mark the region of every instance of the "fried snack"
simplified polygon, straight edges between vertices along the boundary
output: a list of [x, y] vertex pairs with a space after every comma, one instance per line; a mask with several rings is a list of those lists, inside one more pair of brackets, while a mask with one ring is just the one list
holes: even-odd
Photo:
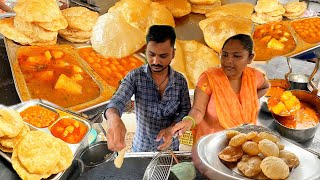
[[3, 152], [12, 153], [13, 151], [13, 149], [12, 148], [8, 148], [1, 145], [0, 146], [0, 150]]
[[57, 37], [54, 37], [56, 38], [50, 41], [42, 42], [31, 42], [30, 45], [36, 46], [40, 46], [55, 45], [57, 42]]
[[63, 171], [68, 168], [71, 164], [73, 159], [73, 154], [71, 150], [67, 144], [61, 140], [56, 138], [56, 141], [58, 141], [61, 147], [60, 154], [60, 158], [58, 158], [59, 160], [57, 164], [54, 168], [49, 171], [50, 174], [56, 174]]
[[55, 167], [59, 161], [60, 154], [61, 148], [60, 143], [52, 136], [42, 131], [31, 131], [23, 137], [18, 146], [14, 150], [14, 152], [17, 151], [19, 160], [28, 172], [35, 174], [45, 174]]
[[278, 142], [280, 142], [279, 138], [276, 136], [266, 132], [260, 132], [259, 135], [262, 139], [267, 139], [275, 143]]
[[177, 18], [182, 17], [189, 14], [191, 11], [191, 7], [190, 3], [186, 0], [154, 0], [154, 2], [158, 2], [158, 3], [163, 5], [170, 11], [173, 16], [173, 17]]
[[267, 21], [258, 17], [257, 14], [258, 13], [253, 13], [251, 16], [251, 20], [256, 23], [259, 24], [263, 24], [267, 23]]
[[21, 32], [16, 29], [14, 25], [14, 18], [12, 17], [8, 18], [6, 18], [0, 19], [0, 32], [3, 36], [7, 37], [7, 38], [12, 40], [23, 45], [27, 45], [32, 43], [33, 41], [32, 39], [25, 35]]
[[61, 11], [63, 16], [64, 16], [68, 24], [68, 28], [71, 29], [75, 29], [85, 31], [91, 31], [97, 20], [99, 16], [99, 15], [97, 12], [91, 11], [88, 9], [84, 7], [70, 7], [72, 8], [68, 8]]
[[[93, 29], [91, 39], [93, 49], [102, 55], [106, 57], [115, 57], [120, 58], [128, 56], [133, 53], [140, 49], [145, 43], [145, 36], [143, 32], [135, 28], [126, 22], [121, 13], [117, 12], [113, 12], [111, 13], [107, 13], [99, 17], [97, 22]], [[128, 34], [134, 34], [134, 36], [128, 36]]]
[[218, 1], [221, 1], [219, 0], [191, 0], [189, 1], [193, 4], [202, 5], [209, 5], [214, 3]]
[[263, 155], [267, 157], [269, 156], [273, 156], [278, 157], [279, 155], [279, 149], [277, 145], [273, 142], [267, 139], [264, 139], [260, 141], [258, 145], [259, 149]]
[[253, 138], [251, 139], [252, 141], [257, 143], [258, 144], [262, 139], [262, 137], [258, 134]]
[[282, 16], [285, 12], [285, 8], [280, 4], [278, 4], [278, 7], [275, 11], [267, 12], [264, 14], [271, 16], [280, 16], [281, 15]]
[[247, 139], [250, 140], [256, 137], [258, 134], [256, 131], [252, 131], [248, 133], [247, 134]]
[[225, 148], [220, 152], [219, 153], [219, 158], [225, 161], [230, 162], [235, 162], [242, 157], [243, 153], [243, 152], [240, 146], [238, 147], [228, 146]]
[[274, 16], [269, 15], [265, 13], [261, 13], [257, 12], [256, 15], [257, 13], [257, 17], [267, 22], [279, 22], [283, 19], [282, 15]]
[[235, 130], [228, 130], [226, 133], [227, 138], [230, 139], [239, 134], [240, 134], [240, 132]]
[[260, 166], [262, 161], [259, 156], [255, 156], [250, 158], [243, 160], [245, 161], [241, 160], [241, 161], [237, 163], [237, 167], [244, 175], [248, 177], [252, 177], [260, 173], [261, 171], [261, 170]]
[[121, 1], [123, 0], [116, 2], [115, 5], [109, 8], [108, 12], [117, 12], [115, 11], [119, 12], [122, 12], [123, 4], [124, 6], [125, 1]]
[[281, 150], [279, 153], [279, 158], [285, 159], [284, 160], [286, 164], [287, 164], [290, 169], [294, 168], [298, 166], [300, 164], [299, 159], [295, 154], [289, 151], [285, 150]]
[[68, 29], [65, 29], [59, 30], [59, 35], [65, 39], [71, 42], [81, 43], [82, 42], [86, 42], [90, 40], [92, 32], [90, 31], [81, 31], [81, 30], [66, 28]]
[[307, 7], [307, 4], [303, 1], [299, 2], [291, 2], [285, 5], [284, 7], [286, 14], [285, 12], [285, 16], [295, 13], [300, 13], [305, 11]]
[[54, 20], [51, 22], [38, 22], [34, 23], [45, 29], [51, 31], [56, 31], [67, 28], [68, 24], [66, 19], [61, 15], [59, 18], [59, 19]]
[[26, 0], [21, 0], [16, 3], [14, 8], [13, 8], [17, 15], [18, 15], [25, 18], [23, 19], [28, 22], [51, 22], [60, 18], [61, 13], [57, 3], [56, 0], [32, 0], [24, 1]]
[[278, 0], [258, 0], [257, 3], [254, 8], [256, 12], [262, 13], [276, 11], [279, 7], [279, 5]]
[[221, 6], [216, 7], [212, 9], [212, 10], [205, 14], [207, 18], [208, 17], [213, 17], [228, 16], [228, 15], [250, 19], [250, 17], [253, 11], [254, 6], [250, 3], [230, 3], [232, 4], [228, 4]]
[[208, 5], [204, 5], [192, 4], [191, 7], [191, 12], [195, 13], [204, 14], [205, 14], [209, 12], [216, 7], [222, 6], [221, 5], [221, 1], [217, 1], [212, 4]]
[[277, 147], [278, 145], [279, 150], [282, 150], [286, 147], [284, 145], [279, 142], [276, 142]]
[[250, 155], [258, 155], [260, 152], [259, 148], [257, 143], [250, 141], [248, 141], [243, 144], [242, 145], [242, 150], [246, 153]]
[[128, 0], [123, 4], [122, 11], [123, 16], [126, 21], [127, 22], [132, 26], [137, 28], [145, 33], [147, 33], [149, 27], [156, 24], [161, 25], [169, 25], [174, 27], [175, 26], [175, 22], [173, 17], [170, 11], [164, 6], [156, 2], [142, 2], [138, 0]]
[[195, 87], [194, 86], [188, 78], [186, 74], [186, 69], [184, 53], [182, 48], [180, 44], [182, 43], [178, 40], [176, 40], [175, 45], [175, 54], [174, 58], [171, 63], [170, 66], [175, 70], [182, 74], [186, 79], [188, 83], [188, 86], [191, 90], [191, 87]]
[[47, 178], [51, 175], [50, 173], [40, 174], [35, 174], [28, 172], [28, 171], [21, 162], [18, 157], [18, 152], [15, 150], [14, 150], [11, 158], [12, 164], [12, 165], [14, 169], [20, 177], [21, 179], [26, 180], [38, 180], [43, 178]]
[[215, 20], [206, 26], [203, 31], [204, 35], [205, 42], [213, 49], [217, 52], [220, 52], [222, 48], [223, 44], [228, 38], [237, 34], [246, 34], [250, 35], [252, 30], [252, 21], [248, 19], [240, 18], [242, 17], [227, 16], [223, 16], [216, 20]]
[[4, 108], [0, 109], [0, 137], [9, 138], [16, 137], [22, 129], [24, 125], [24, 123], [19, 113], [16, 111], [12, 109], [7, 108]]
[[58, 33], [57, 31], [49, 31], [45, 29], [34, 23], [25, 21], [23, 17], [17, 15], [14, 19], [14, 25], [16, 29], [32, 39], [33, 41], [40, 42], [46, 42], [54, 40], [57, 37]]
[[289, 168], [285, 162], [281, 159], [277, 157], [269, 156], [271, 157], [265, 157], [267, 158], [263, 159], [260, 166], [262, 171], [268, 178], [273, 179], [286, 179], [289, 175]]
[[[220, 61], [218, 55], [214, 51], [203, 44], [193, 40], [191, 41], [181, 41], [183, 40], [179, 41], [179, 42], [183, 50], [185, 61], [186, 70], [186, 74], [191, 83], [193, 83], [189, 85], [196, 85], [198, 79], [202, 73], [208, 69], [216, 66], [220, 64]], [[194, 86], [190, 88], [194, 89], [196, 87]]]
[[25, 123], [18, 135], [12, 138], [0, 138], [0, 145], [8, 150], [8, 151], [5, 152], [12, 152], [14, 147], [22, 138], [22, 137], [26, 135], [30, 130], [29, 126], [26, 124]]
[[240, 146], [247, 141], [247, 137], [246, 134], [241, 133], [237, 135], [230, 139], [232, 140], [229, 141], [229, 145], [231, 146], [235, 146], [234, 147]]

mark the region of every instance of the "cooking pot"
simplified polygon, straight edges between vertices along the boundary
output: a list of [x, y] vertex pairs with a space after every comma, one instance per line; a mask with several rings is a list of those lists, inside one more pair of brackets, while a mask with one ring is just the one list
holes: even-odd
[[[296, 141], [299, 142], [303, 142], [313, 138], [319, 126], [319, 122], [317, 125], [310, 128], [304, 129], [295, 129], [289, 128], [283, 125], [278, 121], [280, 117], [272, 113], [273, 117], [274, 117], [275, 121], [276, 128], [280, 134], [286, 137]], [[300, 101], [304, 102], [313, 106], [318, 114], [320, 113], [320, 100], [318, 96], [317, 95], [318, 90], [317, 90], [312, 81], [312, 79], [318, 70], [319, 66], [319, 57], [316, 62], [315, 67], [311, 75], [309, 76], [308, 81], [312, 88], [312, 92], [309, 92], [305, 90], [290, 90], [291, 93], [297, 97]], [[291, 59], [287, 58], [288, 64], [290, 67], [290, 60]], [[285, 77], [288, 80], [289, 75]]]
[[290, 83], [290, 89], [297, 89], [304, 90], [308, 90], [308, 88], [307, 88], [309, 76], [305, 74], [301, 74], [291, 73], [288, 77], [288, 79]]

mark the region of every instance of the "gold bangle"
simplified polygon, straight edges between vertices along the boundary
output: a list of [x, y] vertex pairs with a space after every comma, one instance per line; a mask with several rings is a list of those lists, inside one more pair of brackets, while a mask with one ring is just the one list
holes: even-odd
[[196, 122], [193, 117], [189, 116], [186, 116], [182, 119], [184, 120], [188, 119], [192, 120], [192, 125], [191, 129], [193, 129], [195, 127], [196, 123]]

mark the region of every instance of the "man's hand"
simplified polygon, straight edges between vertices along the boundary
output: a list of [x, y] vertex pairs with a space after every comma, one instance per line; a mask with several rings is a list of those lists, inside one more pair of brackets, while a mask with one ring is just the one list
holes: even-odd
[[184, 131], [190, 130], [193, 124], [192, 120], [188, 119], [187, 119], [180, 121], [181, 122], [175, 124], [175, 125], [171, 130], [171, 136], [176, 133], [178, 132], [179, 137], [180, 136], [184, 134], [186, 132]]
[[113, 151], [119, 151], [124, 148], [125, 148], [125, 140], [126, 128], [124, 124], [120, 118], [116, 116], [109, 116], [107, 120], [108, 126], [109, 128], [107, 132], [107, 139], [108, 149], [112, 150]]
[[168, 128], [160, 130], [159, 134], [157, 136], [156, 142], [157, 141], [159, 142], [162, 138], [164, 142], [164, 143], [157, 147], [158, 150], [163, 150], [169, 148], [172, 143], [172, 138], [171, 131], [172, 127], [168, 127]]

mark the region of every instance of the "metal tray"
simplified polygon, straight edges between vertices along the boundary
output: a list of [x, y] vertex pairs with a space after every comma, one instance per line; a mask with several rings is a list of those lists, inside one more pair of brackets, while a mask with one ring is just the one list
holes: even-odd
[[[73, 106], [67, 108], [73, 111], [81, 112], [89, 110], [94, 108], [108, 103], [108, 101], [112, 96], [116, 89], [114, 87], [110, 86], [102, 80], [100, 76], [89, 67], [81, 58], [77, 52], [75, 47], [67, 43], [63, 43], [66, 41], [62, 41], [62, 43], [57, 44], [69, 46], [62, 50], [66, 51], [75, 57], [75, 58], [84, 71], [91, 76], [94, 81], [96, 82], [100, 89], [100, 95], [96, 98], [87, 102]], [[19, 49], [27, 46], [22, 46], [17, 44], [10, 39], [4, 38], [4, 40], [11, 68], [12, 74], [14, 78], [14, 81], [16, 89], [21, 101], [27, 101], [32, 99], [29, 93], [28, 88], [25, 82], [24, 76], [20, 69], [16, 54]]]
[[[195, 148], [196, 148], [194, 159], [195, 162], [200, 162], [202, 171], [206, 176], [210, 178], [215, 177], [214, 179], [226, 179], [241, 180], [245, 179], [248, 180], [250, 179], [243, 176], [230, 169], [221, 162], [218, 156], [218, 153], [227, 146], [229, 141], [225, 134], [227, 130], [216, 133], [208, 135], [200, 139], [198, 143]], [[300, 165], [292, 171], [287, 179], [289, 180], [304, 179], [304, 180], [319, 179], [320, 177], [320, 160], [313, 154], [281, 138], [281, 144], [285, 145], [285, 149], [290, 151], [297, 155], [300, 161]]]
[[[85, 118], [78, 114], [68, 110], [62, 108], [56, 105], [46, 101], [42, 100], [30, 100], [32, 101], [25, 102], [15, 105], [9, 108], [15, 109], [19, 112], [20, 112], [29, 107], [37, 105], [41, 106], [58, 113], [59, 117], [52, 125], [56, 122], [57, 122], [62, 118], [67, 118], [65, 117], [71, 118], [80, 122], [87, 126], [88, 130], [81, 141], [79, 143], [75, 144], [71, 144], [67, 143], [72, 151], [74, 158], [78, 152], [88, 145], [88, 136], [90, 132], [91, 128], [91, 125], [87, 122]], [[38, 128], [26, 122], [25, 123], [29, 125], [31, 131], [38, 130], [43, 131], [51, 135], [52, 135], [49, 129], [50, 128]], [[1, 156], [9, 162], [11, 163], [11, 153], [7, 153], [0, 151], [0, 156]], [[52, 180], [56, 180], [60, 178], [63, 175], [64, 171], [57, 174], [55, 174], [51, 175], [48, 179]]]

